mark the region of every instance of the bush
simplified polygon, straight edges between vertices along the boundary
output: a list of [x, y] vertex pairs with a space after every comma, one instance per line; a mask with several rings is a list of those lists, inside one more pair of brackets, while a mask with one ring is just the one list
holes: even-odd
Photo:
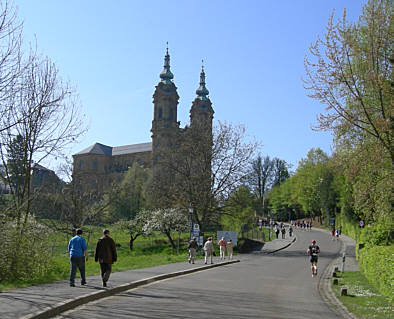
[[352, 238], [358, 242], [360, 237], [361, 229], [358, 223], [353, 221], [351, 221], [343, 214], [341, 214], [336, 216], [336, 227], [341, 226], [342, 226], [342, 232]]
[[394, 245], [388, 246], [367, 246], [361, 250], [360, 268], [363, 273], [370, 283], [377, 287], [380, 292], [384, 295], [394, 300], [394, 293], [393, 289], [394, 285], [394, 274], [393, 270], [394, 264]]
[[13, 221], [6, 222], [0, 225], [0, 241], [2, 244], [2, 258], [0, 258], [0, 281], [6, 281], [33, 282], [46, 274], [49, 268], [51, 256], [51, 252], [50, 245], [47, 239], [48, 230], [44, 226], [40, 224], [33, 218], [29, 218], [23, 230]]
[[389, 225], [385, 224], [377, 224], [373, 225], [368, 225], [364, 228], [361, 231], [360, 238], [360, 242], [369, 245], [384, 245], [386, 242], [390, 229]]

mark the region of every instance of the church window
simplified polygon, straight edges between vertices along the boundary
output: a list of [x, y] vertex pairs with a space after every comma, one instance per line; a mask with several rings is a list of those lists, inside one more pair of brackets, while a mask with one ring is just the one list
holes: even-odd
[[162, 112], [163, 114], [162, 108], [159, 108], [158, 111], [158, 118], [161, 119], [162, 119]]
[[92, 164], [93, 168], [93, 170], [97, 170], [97, 163], [95, 160]]
[[173, 113], [173, 109], [170, 109], [169, 114], [169, 120], [173, 120], [173, 115], [174, 117]]
[[79, 168], [82, 169], [83, 167], [83, 163], [82, 159], [79, 163]]

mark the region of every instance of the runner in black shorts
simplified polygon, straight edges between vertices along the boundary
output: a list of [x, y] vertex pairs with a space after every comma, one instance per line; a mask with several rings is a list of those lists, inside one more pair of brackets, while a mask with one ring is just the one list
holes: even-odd
[[306, 253], [310, 255], [311, 269], [312, 273], [312, 277], [316, 276], [317, 274], [317, 270], [318, 254], [320, 253], [320, 249], [319, 246], [316, 245], [316, 241], [314, 240], [312, 240], [312, 245], [310, 245]]

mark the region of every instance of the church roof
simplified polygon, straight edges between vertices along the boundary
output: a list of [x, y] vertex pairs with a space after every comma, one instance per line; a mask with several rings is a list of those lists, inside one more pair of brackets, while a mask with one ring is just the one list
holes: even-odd
[[121, 146], [113, 147], [98, 143], [96, 143], [85, 149], [75, 154], [75, 155], [90, 154], [105, 155], [112, 156], [128, 154], [143, 152], [152, 151], [152, 142], [143, 143], [127, 145]]
[[75, 155], [88, 154], [108, 155], [111, 156], [112, 154], [112, 147], [104, 145], [105, 144], [95, 143], [87, 148], [75, 154]]
[[114, 147], [112, 149], [112, 154], [113, 156], [118, 155], [128, 154], [135, 153], [143, 152], [152, 151], [152, 145], [151, 141], [146, 143], [135, 144], [122, 146]]

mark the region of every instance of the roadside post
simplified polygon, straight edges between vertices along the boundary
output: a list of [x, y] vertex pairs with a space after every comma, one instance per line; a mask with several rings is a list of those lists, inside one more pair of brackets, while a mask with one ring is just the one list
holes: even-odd
[[190, 224], [190, 231], [189, 240], [193, 239], [192, 238], [193, 226], [193, 207], [191, 203], [190, 204], [188, 209]]
[[341, 272], [344, 273], [345, 263], [345, 252], [343, 252], [342, 259]]

